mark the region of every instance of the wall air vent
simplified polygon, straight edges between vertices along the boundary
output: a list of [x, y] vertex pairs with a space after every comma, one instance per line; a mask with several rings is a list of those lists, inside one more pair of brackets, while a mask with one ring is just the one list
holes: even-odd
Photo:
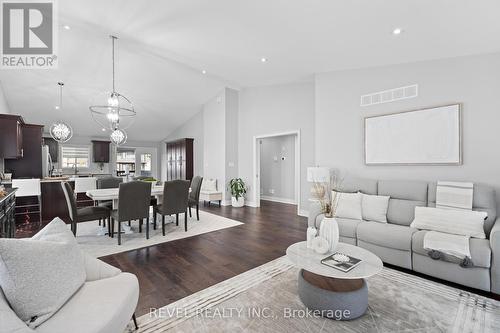
[[418, 85], [416, 84], [414, 85], [406, 86], [392, 89], [373, 93], [364, 95], [361, 96], [361, 106], [368, 106], [378, 104], [393, 102], [399, 100], [414, 98], [418, 96]]

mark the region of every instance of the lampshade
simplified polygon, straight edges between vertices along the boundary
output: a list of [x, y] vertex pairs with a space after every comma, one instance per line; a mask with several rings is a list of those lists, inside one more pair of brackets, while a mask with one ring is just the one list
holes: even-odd
[[307, 181], [310, 182], [314, 182], [325, 183], [330, 181], [330, 169], [326, 167], [308, 167], [307, 170]]

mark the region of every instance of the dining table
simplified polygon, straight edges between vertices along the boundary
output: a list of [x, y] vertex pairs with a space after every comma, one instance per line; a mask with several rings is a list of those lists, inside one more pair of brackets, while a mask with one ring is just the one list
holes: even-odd
[[[119, 188], [108, 188], [106, 189], [97, 189], [89, 190], [85, 193], [89, 198], [95, 201], [105, 201], [112, 200], [112, 209], [118, 209], [119, 193]], [[161, 203], [163, 195], [164, 185], [153, 185], [151, 188], [151, 196], [156, 197], [158, 202]]]
[[[86, 195], [92, 200], [97, 201], [105, 201], [112, 200], [112, 210], [118, 209], [119, 195], [119, 188], [108, 188], [106, 189], [94, 189], [86, 191]], [[162, 202], [164, 186], [163, 184], [161, 185], [153, 185], [151, 188], [151, 196], [156, 197], [158, 203]], [[133, 233], [132, 229], [128, 226], [122, 223], [122, 231], [127, 234]], [[98, 232], [98, 235], [103, 235], [107, 234], [107, 229], [102, 226]], [[149, 223], [153, 223], [152, 218]], [[189, 188], [189, 192], [191, 192], [191, 188]], [[167, 222], [172, 222], [173, 220], [169, 221]]]

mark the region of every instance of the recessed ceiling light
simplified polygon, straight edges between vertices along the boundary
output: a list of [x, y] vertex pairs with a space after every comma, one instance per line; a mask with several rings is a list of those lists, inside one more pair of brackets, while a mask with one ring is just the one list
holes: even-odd
[[266, 61], [267, 63], [267, 58], [263, 57], [262, 59], [261, 57], [261, 62], [265, 63]]
[[206, 70], [202, 70], [202, 74], [206, 74], [207, 73]]
[[60, 108], [57, 104], [55, 107], [56, 110], [59, 110]]
[[399, 28], [395, 28], [392, 33], [394, 34], [392, 35], [400, 35], [403, 31], [403, 29]]
[[107, 130], [104, 128], [102, 128], [102, 131], [105, 132]]
[[64, 29], [69, 30], [72, 28], [68, 25], [64, 25], [64, 27], [63, 25]]

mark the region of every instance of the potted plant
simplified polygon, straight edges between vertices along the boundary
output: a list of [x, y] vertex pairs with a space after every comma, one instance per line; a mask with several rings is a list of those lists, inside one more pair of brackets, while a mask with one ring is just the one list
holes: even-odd
[[228, 186], [231, 193], [231, 202], [233, 207], [240, 207], [244, 206], [244, 194], [246, 194], [246, 190], [247, 190], [246, 186], [244, 182], [241, 178], [233, 178], [235, 179], [231, 179]]

